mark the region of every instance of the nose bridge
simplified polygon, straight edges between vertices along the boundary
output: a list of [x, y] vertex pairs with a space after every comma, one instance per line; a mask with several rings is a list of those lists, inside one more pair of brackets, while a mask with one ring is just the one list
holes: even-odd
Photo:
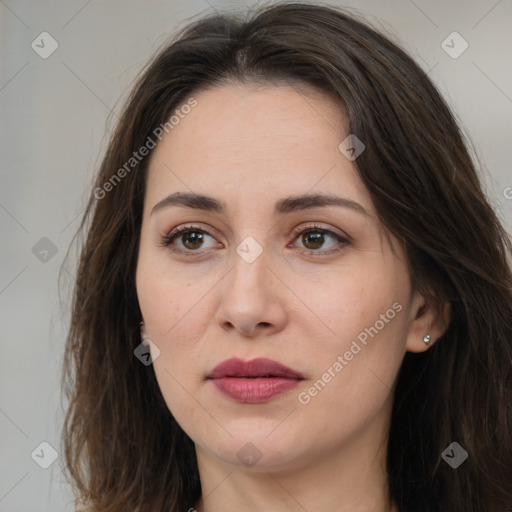
[[233, 266], [228, 278], [225, 282], [217, 316], [217, 322], [225, 328], [234, 328], [246, 335], [254, 334], [259, 327], [279, 329], [285, 324], [285, 312], [281, 298], [272, 284], [271, 259], [271, 250], [260, 245], [253, 237], [247, 237], [237, 246], [233, 256]]
[[238, 287], [242, 290], [257, 294], [265, 294], [264, 288], [268, 279], [265, 274], [269, 272], [268, 266], [270, 262], [269, 260], [270, 252], [268, 248], [265, 249], [254, 237], [250, 236], [245, 238], [236, 248], [234, 256], [231, 286]]

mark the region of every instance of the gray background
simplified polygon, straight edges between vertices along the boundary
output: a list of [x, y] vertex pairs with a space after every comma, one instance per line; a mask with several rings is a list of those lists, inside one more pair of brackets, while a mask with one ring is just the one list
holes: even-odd
[[[44, 440], [60, 451], [61, 406], [60, 376], [64, 339], [68, 320], [69, 288], [74, 264], [68, 262], [63, 271], [64, 285], [59, 299], [58, 273], [85, 204], [86, 192], [124, 97], [142, 65], [176, 28], [183, 25], [189, 18], [219, 10], [256, 4], [252, 2], [191, 0], [153, 1], [28, 1], [0, 0], [0, 136], [1, 173], [0, 206], [1, 246], [0, 299], [2, 346], [0, 361], [0, 511], [51, 511], [70, 510], [70, 491], [63, 477], [59, 458], [47, 469], [40, 468], [30, 455]], [[508, 228], [512, 225], [511, 121], [512, 101], [512, 0], [447, 1], [365, 0], [342, 2], [366, 15], [368, 19], [398, 40], [428, 72], [453, 107], [480, 160], [488, 194]], [[442, 49], [442, 42], [455, 30], [470, 44], [467, 50], [454, 60]], [[30, 46], [45, 30], [59, 43], [56, 51], [44, 60]], [[36, 460], [47, 461], [50, 453], [46, 447], [36, 449]], [[461, 48], [460, 41], [448, 39], [453, 52]]]

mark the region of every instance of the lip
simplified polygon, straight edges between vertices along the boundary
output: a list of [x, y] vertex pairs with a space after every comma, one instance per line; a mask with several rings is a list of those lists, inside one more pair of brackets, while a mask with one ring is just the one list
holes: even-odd
[[297, 386], [305, 378], [302, 374], [276, 361], [265, 358], [259, 358], [247, 361], [237, 358], [231, 358], [219, 364], [209, 373], [207, 377], [221, 393], [236, 401], [243, 403], [262, 403], [273, 399]]

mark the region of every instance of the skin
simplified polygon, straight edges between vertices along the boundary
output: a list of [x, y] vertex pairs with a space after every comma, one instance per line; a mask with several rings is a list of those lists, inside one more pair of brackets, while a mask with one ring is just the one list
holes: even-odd
[[[153, 363], [159, 386], [171, 412], [195, 444], [203, 494], [199, 503], [183, 504], [184, 510], [213, 511], [395, 511], [388, 501], [385, 468], [386, 446], [395, 380], [405, 352], [428, 350], [422, 336], [430, 332], [433, 344], [443, 334], [443, 324], [419, 293], [412, 290], [402, 248], [396, 239], [390, 238], [395, 250], [393, 254], [370, 197], [350, 162], [337, 148], [347, 135], [342, 106], [327, 94], [308, 86], [227, 84], [195, 93], [197, 105], [166, 135], [152, 153], [149, 167], [136, 280], [139, 303], [145, 323], [143, 333], [161, 352]], [[231, 357], [274, 359], [302, 373], [306, 379], [296, 388], [264, 404], [241, 404], [221, 395], [205, 376], [219, 363]], [[306, 405], [298, 400], [299, 393], [306, 391], [348, 350], [361, 332], [373, 325], [397, 302], [402, 308]], [[360, 204], [367, 214], [346, 207], [326, 206], [274, 215], [275, 202], [290, 196], [316, 193], [342, 196]], [[223, 213], [175, 205], [150, 213], [157, 203], [173, 192], [208, 194], [227, 206]], [[181, 234], [167, 248], [161, 242], [176, 227], [191, 224], [208, 232], [202, 243]], [[318, 225], [349, 240], [343, 244], [328, 234], [319, 243], [293, 231]], [[263, 252], [249, 264], [235, 250], [248, 235], [255, 239]], [[250, 442], [262, 456], [252, 467], [244, 465], [236, 454]]]

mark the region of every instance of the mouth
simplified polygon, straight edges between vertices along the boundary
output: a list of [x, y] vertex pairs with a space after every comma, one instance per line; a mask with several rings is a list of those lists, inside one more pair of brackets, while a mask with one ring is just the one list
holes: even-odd
[[237, 402], [255, 404], [269, 401], [290, 390], [299, 384], [305, 378], [301, 373], [273, 360], [262, 358], [246, 361], [236, 358], [232, 358], [218, 365], [208, 374], [207, 379], [213, 383], [217, 390], [225, 396]]

